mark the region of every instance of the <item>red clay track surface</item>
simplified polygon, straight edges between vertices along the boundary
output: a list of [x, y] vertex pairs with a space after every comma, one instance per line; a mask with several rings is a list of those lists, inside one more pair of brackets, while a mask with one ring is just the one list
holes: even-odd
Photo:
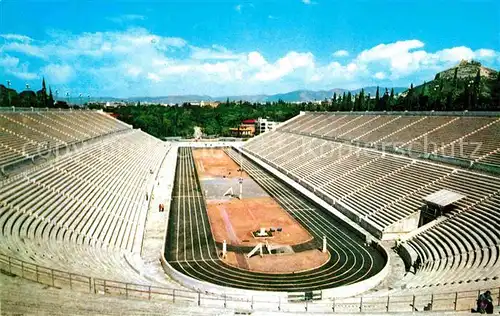
[[[207, 209], [212, 230], [215, 240], [221, 243], [226, 240], [228, 244], [238, 246], [253, 246], [266, 240], [254, 237], [251, 233], [263, 227], [267, 229], [272, 228], [281, 228], [283, 232], [275, 232], [273, 236], [267, 239], [270, 244], [289, 245], [295, 245], [304, 243], [314, 238], [271, 197], [252, 197], [250, 193], [245, 192], [243, 199], [233, 198], [227, 198], [207, 199]], [[231, 187], [230, 178], [239, 177], [238, 165], [220, 149], [194, 149], [193, 154], [202, 188], [208, 179], [218, 179], [217, 185], [223, 184], [225, 178], [227, 182], [227, 187]], [[244, 172], [244, 186], [248, 186], [248, 182], [254, 181]]]

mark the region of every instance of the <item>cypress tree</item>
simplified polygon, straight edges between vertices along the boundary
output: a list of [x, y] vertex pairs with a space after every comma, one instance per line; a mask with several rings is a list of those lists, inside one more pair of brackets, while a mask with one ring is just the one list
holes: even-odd
[[47, 107], [54, 107], [55, 105], [53, 94], [50, 86], [49, 89], [49, 96], [47, 102]]
[[351, 111], [352, 109], [352, 95], [350, 91], [349, 91], [347, 95], [346, 105], [346, 109], [347, 111]]
[[365, 107], [364, 101], [365, 97], [364, 92], [364, 88], [362, 88], [360, 93], [359, 96], [359, 110], [362, 111], [366, 110]]
[[391, 90], [388, 103], [388, 110], [391, 111], [393, 110], [394, 104], [394, 88], [391, 88]]
[[341, 111], [345, 111], [346, 109], [347, 100], [345, 91], [344, 90], [342, 98], [342, 102], [340, 103], [340, 107]]
[[497, 74], [497, 78], [493, 82], [491, 86], [491, 101], [492, 99], [490, 111], [491, 110], [497, 111], [500, 110], [500, 70]]

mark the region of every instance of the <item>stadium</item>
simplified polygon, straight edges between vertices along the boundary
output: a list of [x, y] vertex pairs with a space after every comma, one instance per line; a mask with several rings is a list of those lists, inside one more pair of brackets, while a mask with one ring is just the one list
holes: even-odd
[[500, 115], [490, 112], [303, 112], [270, 131], [243, 142], [202, 141], [164, 142], [101, 111], [6, 108], [0, 109], [0, 223], [1, 313], [120, 314], [252, 314], [369, 313], [392, 314], [424, 311], [434, 313], [466, 313], [475, 308], [478, 295], [490, 289], [494, 306], [500, 306]]

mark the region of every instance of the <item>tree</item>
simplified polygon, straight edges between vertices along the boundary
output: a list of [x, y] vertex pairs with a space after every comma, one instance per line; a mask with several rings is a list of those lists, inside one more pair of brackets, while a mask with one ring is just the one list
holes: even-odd
[[55, 104], [53, 94], [50, 86], [49, 88], [49, 95], [47, 101], [47, 107], [51, 108], [55, 107]]
[[375, 105], [374, 107], [375, 111], [380, 111], [380, 99], [379, 90], [379, 86], [377, 86], [376, 91], [375, 101]]
[[385, 88], [385, 91], [383, 96], [380, 100], [380, 110], [385, 111], [387, 110], [387, 105], [389, 98], [389, 93], [387, 88]]
[[351, 111], [352, 109], [352, 95], [350, 91], [349, 91], [347, 95], [346, 102], [345, 112], [346, 111]]
[[331, 102], [329, 109], [329, 111], [335, 111], [337, 108], [337, 96], [336, 92], [334, 92]]
[[340, 108], [341, 111], [347, 111], [347, 97], [345, 92], [344, 90], [342, 98], [342, 102]]
[[481, 81], [480, 68], [478, 68], [475, 79], [474, 79], [472, 95], [472, 108], [474, 109], [478, 109], [480, 105], [479, 103], [478, 105], [479, 98], [481, 94]]
[[490, 110], [499, 111], [500, 111], [500, 71], [499, 71], [496, 76], [496, 80], [493, 81], [491, 85], [491, 106]]
[[33, 91], [29, 90], [25, 90], [19, 94], [20, 101], [19, 106], [28, 108], [31, 107], [35, 107], [37, 103], [37, 96]]
[[390, 111], [392, 111], [394, 106], [395, 101], [394, 97], [395, 99], [394, 92], [394, 88], [391, 88], [391, 90], [387, 106], [387, 110]]
[[47, 107], [47, 92], [45, 79], [43, 77], [42, 82], [42, 89], [37, 92], [38, 106], [39, 107]]
[[447, 94], [446, 98], [446, 102], [443, 108], [444, 111], [448, 110], [452, 110], [453, 106], [453, 95], [451, 91]]
[[416, 109], [421, 111], [428, 110], [428, 101], [427, 88], [427, 84], [424, 80], [420, 93], [418, 97], [418, 103]]
[[405, 110], [411, 111], [415, 110], [415, 104], [414, 87], [412, 82], [411, 84], [407, 94], [405, 98]]
[[358, 101], [358, 111], [362, 111], [366, 110], [365, 105], [365, 97], [364, 88], [362, 88], [359, 94]]

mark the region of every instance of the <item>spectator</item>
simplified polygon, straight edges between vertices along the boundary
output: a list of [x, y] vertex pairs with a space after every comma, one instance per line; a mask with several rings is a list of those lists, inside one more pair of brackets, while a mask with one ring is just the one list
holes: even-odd
[[479, 297], [477, 301], [477, 312], [484, 314], [484, 313], [489, 314], [493, 314], [493, 300], [491, 296], [491, 291], [487, 291], [482, 294]]
[[420, 269], [421, 265], [421, 261], [420, 257], [416, 257], [418, 258], [414, 261], [413, 266], [414, 270], [414, 274], [416, 274], [417, 270]]

